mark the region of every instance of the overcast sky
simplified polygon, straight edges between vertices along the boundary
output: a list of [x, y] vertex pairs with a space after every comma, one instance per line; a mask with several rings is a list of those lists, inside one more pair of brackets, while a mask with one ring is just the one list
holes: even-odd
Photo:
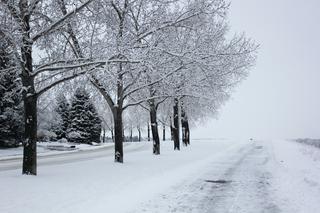
[[261, 46], [259, 52], [257, 64], [251, 71], [250, 76], [237, 88], [230, 101], [221, 109], [218, 120], [212, 120], [192, 131], [193, 137], [236, 137], [247, 138], [251, 137], [258, 138], [292, 138], [303, 137], [320, 138], [320, 0], [233, 0], [229, 14], [231, 32], [245, 32], [246, 36], [255, 39]]

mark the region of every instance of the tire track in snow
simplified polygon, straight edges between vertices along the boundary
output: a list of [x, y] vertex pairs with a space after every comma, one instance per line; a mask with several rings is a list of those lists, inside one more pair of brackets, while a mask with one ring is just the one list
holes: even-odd
[[202, 212], [213, 213], [279, 213], [280, 209], [275, 205], [271, 195], [269, 179], [271, 178], [271, 174], [267, 171], [265, 167], [269, 160], [269, 156], [264, 147], [260, 143], [256, 142], [250, 146], [242, 149], [229, 161], [230, 166], [220, 178], [224, 180], [230, 180], [231, 182], [224, 184], [215, 184], [211, 186], [208, 194], [198, 208], [207, 209]]
[[[178, 184], [165, 194], [164, 193], [155, 198], [156, 202], [150, 201], [141, 208], [142, 212], [155, 212], [198, 213], [279, 213], [280, 209], [274, 204], [270, 190], [269, 183], [270, 176], [265, 167], [269, 160], [269, 154], [261, 144], [255, 142], [244, 145], [240, 148], [233, 150], [208, 164], [207, 170], [195, 177], [191, 180]], [[213, 182], [218, 180], [218, 184]]]

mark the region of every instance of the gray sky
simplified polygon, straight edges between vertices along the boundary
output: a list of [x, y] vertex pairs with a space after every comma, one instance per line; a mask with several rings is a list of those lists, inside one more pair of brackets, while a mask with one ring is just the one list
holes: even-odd
[[212, 120], [192, 131], [193, 137], [238, 137], [247, 138], [251, 137], [260, 138], [288, 138], [307, 137], [320, 138], [320, 9], [320, 0], [233, 0], [229, 14], [231, 32], [245, 32], [247, 36], [257, 41], [261, 46], [259, 52], [257, 64], [251, 71], [250, 77], [237, 88], [230, 101], [224, 106], [220, 112], [218, 120]]

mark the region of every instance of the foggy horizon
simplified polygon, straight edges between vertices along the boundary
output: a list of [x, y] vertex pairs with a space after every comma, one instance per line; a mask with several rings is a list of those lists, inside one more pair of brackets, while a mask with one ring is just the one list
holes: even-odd
[[256, 66], [252, 68], [247, 79], [236, 88], [230, 99], [220, 110], [217, 120], [212, 119], [204, 125], [200, 125], [191, 132], [191, 138], [209, 137], [272, 138], [320, 138], [320, 133], [318, 127], [320, 102], [318, 96], [320, 89], [319, 81], [320, 77], [318, 56], [317, 52], [320, 48], [320, 30], [318, 26], [320, 2], [314, 0], [302, 1], [297, 0], [291, 1], [287, 0], [283, 1], [263, 1], [246, 0], [242, 1], [232, 1], [229, 13], [230, 29], [231, 34], [245, 32], [245, 35], [254, 40], [260, 45]]

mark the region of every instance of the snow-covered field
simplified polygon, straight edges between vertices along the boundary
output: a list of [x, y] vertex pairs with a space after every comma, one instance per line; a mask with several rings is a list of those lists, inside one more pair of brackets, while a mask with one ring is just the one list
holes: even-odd
[[320, 206], [320, 149], [312, 146], [289, 141], [276, 141], [271, 144], [272, 163], [269, 165], [273, 175], [272, 188], [275, 193], [275, 199], [279, 200], [279, 206], [283, 212], [291, 212], [312, 213], [319, 212]]
[[[160, 156], [152, 156], [152, 144], [147, 142], [141, 143], [133, 143], [125, 146], [125, 164], [113, 163], [113, 148], [96, 151], [73, 153], [72, 160], [70, 155], [59, 155], [64, 161], [56, 161], [54, 157], [39, 159], [38, 176], [20, 176], [20, 170], [8, 170], [0, 172], [0, 212], [11, 213], [75, 212], [79, 213], [112, 212], [132, 212], [136, 213], [147, 212], [208, 212], [213, 213], [228, 212], [239, 213], [243, 212], [257, 213], [261, 212], [274, 213], [280, 212], [289, 213], [316, 213], [320, 208], [320, 149], [289, 141], [256, 141], [226, 140], [193, 140], [190, 147], [182, 147], [182, 151], [173, 151], [173, 143], [168, 141], [162, 143]], [[51, 161], [47, 165], [42, 161]], [[4, 162], [0, 160], [0, 166]]]
[[298, 139], [296, 140], [297, 142], [313, 146], [320, 148], [320, 139], [312, 139], [307, 138], [303, 139]]

